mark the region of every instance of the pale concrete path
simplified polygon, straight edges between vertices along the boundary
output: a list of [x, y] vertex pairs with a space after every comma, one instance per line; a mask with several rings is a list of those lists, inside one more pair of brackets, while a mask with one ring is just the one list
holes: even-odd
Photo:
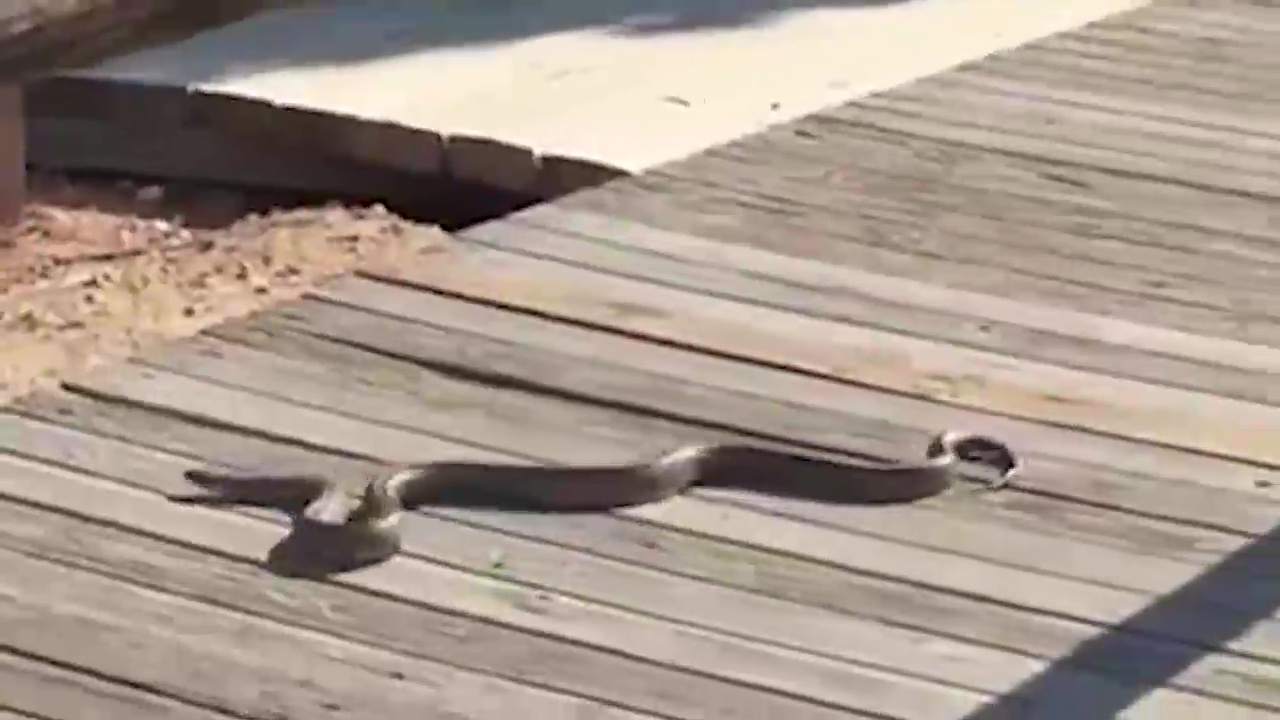
[[[92, 77], [212, 91], [406, 126], [443, 136], [476, 136], [505, 145], [636, 172], [800, 116], [1147, 3], [1142, 0], [1075, 0], [1053, 4], [1020, 0], [747, 0], [731, 3], [689, 3], [683, 0], [542, 0], [538, 2], [387, 0], [372, 2], [341, 0], [305, 9], [276, 12], [183, 42], [121, 58], [86, 73]], [[489, 166], [478, 180], [519, 185], [518, 174]]]

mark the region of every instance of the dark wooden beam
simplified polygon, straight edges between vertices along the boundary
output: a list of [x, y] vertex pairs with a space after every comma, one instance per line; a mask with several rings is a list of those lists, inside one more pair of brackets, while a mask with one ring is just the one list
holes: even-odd
[[266, 9], [303, 3], [278, 0], [11, 0], [0, 5], [0, 81], [21, 81], [32, 77], [95, 64], [111, 57], [187, 38], [203, 31], [238, 21]]
[[21, 86], [28, 80], [95, 64], [116, 56], [184, 39], [201, 32], [241, 20], [263, 10], [306, 2], [285, 0], [9, 0], [0, 4], [0, 227], [16, 221], [25, 200], [25, 133]]
[[[26, 144], [22, 86], [16, 83], [0, 84], [0, 228], [14, 223], [19, 219], [25, 202], [26, 176]], [[1, 246], [4, 238], [0, 238]]]

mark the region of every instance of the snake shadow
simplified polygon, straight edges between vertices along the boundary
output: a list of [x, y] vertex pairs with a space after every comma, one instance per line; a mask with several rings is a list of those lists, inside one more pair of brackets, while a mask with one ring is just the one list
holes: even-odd
[[[261, 511], [274, 511], [284, 514], [289, 523], [287, 533], [270, 548], [262, 560], [257, 563], [258, 567], [280, 577], [319, 580], [373, 566], [383, 562], [385, 558], [370, 558], [361, 556], [357, 547], [340, 527], [327, 526], [310, 521], [304, 514], [302, 503], [241, 500], [234, 500], [198, 493], [167, 495], [170, 501], [184, 505], [218, 508], [246, 507]], [[263, 516], [261, 512], [251, 512], [259, 517]]]

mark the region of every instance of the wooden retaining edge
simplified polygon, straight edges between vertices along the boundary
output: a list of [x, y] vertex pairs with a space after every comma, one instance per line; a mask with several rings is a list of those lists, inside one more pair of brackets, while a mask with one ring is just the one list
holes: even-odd
[[[125, 172], [188, 180], [210, 180], [240, 184], [263, 184], [253, 163], [242, 162], [243, 168], [210, 167], [211, 158], [197, 154], [187, 157], [187, 143], [163, 142], [167, 148], [184, 150], [161, 161], [150, 159], [153, 153], [137, 152], [140, 140], [199, 135], [224, 147], [220, 153], [255, 159], [271, 167], [270, 182], [295, 190], [356, 195], [374, 195], [382, 188], [368, 185], [368, 175], [343, 178], [341, 171], [316, 175], [312, 166], [300, 165], [292, 173], [280, 168], [282, 155], [295, 162], [298, 156], [398, 175], [411, 183], [414, 179], [485, 188], [521, 200], [521, 204], [550, 199], [627, 174], [623, 170], [591, 161], [537, 153], [534, 149], [483, 137], [444, 134], [400, 124], [277, 104], [261, 99], [161, 85], [73, 75], [47, 78], [27, 87], [27, 115], [32, 128], [31, 163], [64, 170], [110, 170], [113, 164]], [[67, 153], [61, 150], [62, 139], [92, 125], [94, 152]]]
[[[26, 182], [26, 143], [22, 85], [14, 84], [0, 84], [0, 227], [16, 222], [19, 218], [25, 202]], [[0, 248], [5, 244], [0, 239]]]
[[1087, 372], [773, 310], [496, 251], [436, 250], [417, 264], [369, 269], [367, 276], [691, 348], [972, 409], [1279, 467], [1280, 447], [1274, 440], [1280, 429], [1280, 408]]

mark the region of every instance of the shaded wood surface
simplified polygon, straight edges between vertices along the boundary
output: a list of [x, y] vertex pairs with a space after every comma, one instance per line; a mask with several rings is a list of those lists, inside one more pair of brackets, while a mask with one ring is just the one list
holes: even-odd
[[[1274, 292], [1280, 240], [1265, 82], [1274, 11], [1238, 3], [1240, 17], [1214, 6], [1159, 5], [749, 138], [672, 166], [461, 232], [457, 246], [331, 283], [303, 299], [22, 399], [0, 417], [0, 717], [345, 717], [673, 719], [1280, 718], [1280, 586], [1275, 582], [1280, 510], [1280, 336]], [[833, 456], [884, 459], [912, 454], [941, 427], [963, 427], [1004, 436], [1028, 457], [1026, 477], [1002, 494], [967, 485], [914, 505], [854, 507], [704, 488], [657, 505], [602, 514], [557, 515], [429, 506], [405, 519], [405, 552], [386, 564], [318, 582], [274, 576], [260, 564], [286, 528], [276, 513], [173, 505], [162, 494], [187, 489], [181, 473], [197, 466], [325, 473], [354, 488], [388, 461], [470, 460], [554, 465], [638, 461], [690, 442], [743, 441]], [[1194, 53], [1222, 84], [1174, 72], [1143, 78]], [[1097, 63], [1115, 72], [1067, 72], [1075, 56]]]
[[7, 82], [37, 77], [57, 71], [78, 68], [155, 45], [177, 41], [195, 34], [240, 20], [262, 10], [296, 3], [289, 0], [219, 0], [215, 2], [184, 2], [180, 0], [10, 0], [0, 7], [0, 81]]

